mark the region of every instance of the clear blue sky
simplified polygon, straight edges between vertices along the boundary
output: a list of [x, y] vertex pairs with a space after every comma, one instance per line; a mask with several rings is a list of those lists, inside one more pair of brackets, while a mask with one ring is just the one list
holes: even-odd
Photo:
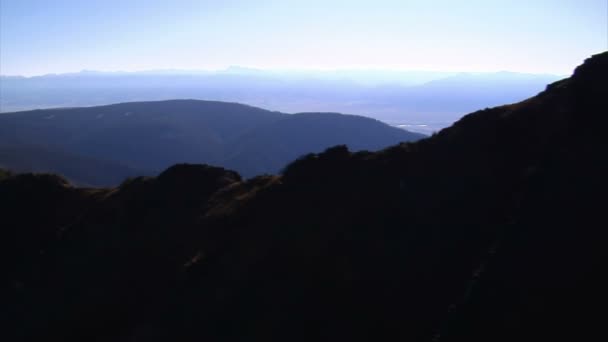
[[0, 73], [7, 75], [31, 75], [89, 70], [214, 69], [235, 65], [263, 68], [374, 68], [419, 70], [494, 71], [502, 70], [567, 74], [587, 56], [608, 49], [607, 0], [419, 0], [372, 1], [290, 0], [49, 0], [0, 0]]

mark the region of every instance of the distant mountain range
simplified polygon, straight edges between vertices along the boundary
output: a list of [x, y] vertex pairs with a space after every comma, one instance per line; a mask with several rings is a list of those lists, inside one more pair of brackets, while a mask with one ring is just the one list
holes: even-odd
[[423, 135], [392, 127], [373, 119], [358, 116], [326, 113], [285, 114], [239, 104], [196, 100], [174, 100], [155, 102], [125, 103], [105, 106], [81, 108], [65, 108], [0, 114], [0, 166], [19, 171], [55, 172], [63, 175], [75, 183], [85, 185], [116, 185], [127, 177], [139, 174], [154, 175], [176, 162], [205, 163], [233, 168], [246, 177], [264, 173], [277, 173], [290, 161], [306, 153], [320, 152], [331, 146], [345, 144], [354, 150], [378, 150], [396, 143], [421, 139]]
[[104, 105], [123, 102], [166, 100], [180, 98], [236, 102], [289, 113], [330, 111], [368, 116], [389, 123], [432, 123], [441, 128], [448, 126], [467, 112], [482, 108], [520, 101], [543, 90], [545, 85], [562, 77], [556, 75], [530, 74], [507, 72], [483, 73], [468, 73], [421, 71], [348, 70], [327, 71], [272, 71], [233, 67], [225, 70], [215, 71], [190, 71], [168, 70], [129, 73], [84, 71], [79, 73], [50, 75], [31, 77], [0, 77], [0, 112], [60, 107], [74, 107]]
[[[414, 142], [397, 144], [377, 152], [352, 152], [342, 145], [292, 160], [281, 174], [243, 179], [238, 173], [215, 166], [176, 164], [154, 177], [135, 177], [114, 188], [97, 189], [73, 187], [61, 176], [46, 174], [14, 174], [0, 170], [0, 245], [2, 338], [7, 341], [121, 342], [202, 341], [332, 342], [407, 341], [434, 342], [593, 341], [606, 334], [608, 232], [606, 223], [608, 95], [608, 51], [587, 59], [569, 78], [552, 83], [538, 95], [518, 103], [475, 111], [433, 136]], [[209, 133], [200, 135], [200, 145], [212, 146], [242, 131], [237, 150], [248, 156], [261, 148], [271, 153], [281, 153], [280, 141], [295, 147], [304, 131], [327, 140], [317, 121], [329, 118], [328, 130], [334, 132], [341, 116], [313, 114], [289, 116], [238, 105], [181, 101], [14, 114], [29, 139], [39, 135], [47, 142], [64, 142], [65, 131], [47, 131], [48, 123], [57, 120], [82, 132], [73, 142], [85, 149], [103, 151], [109, 147], [122, 158], [143, 158], [154, 153], [167, 162], [170, 155], [162, 146], [183, 146], [200, 125], [186, 125], [206, 117], [194, 108], [225, 109], [229, 116], [248, 117], [253, 110], [266, 124], [243, 133], [253, 122], [240, 122], [240, 128], [226, 126], [220, 115], [205, 118]], [[136, 141], [144, 156], [129, 154], [128, 137], [138, 130], [113, 130], [115, 123], [131, 117], [144, 128]], [[159, 134], [164, 138], [146, 150], [146, 139]], [[182, 106], [177, 122], [164, 110]], [[349, 116], [344, 132], [360, 128]], [[270, 132], [278, 134], [276, 139], [259, 140]], [[98, 135], [112, 140], [97, 141]]]

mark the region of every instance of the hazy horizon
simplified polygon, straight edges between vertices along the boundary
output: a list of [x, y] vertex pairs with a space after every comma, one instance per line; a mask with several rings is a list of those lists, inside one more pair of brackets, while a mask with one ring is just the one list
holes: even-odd
[[528, 75], [551, 76], [566, 77], [572, 74], [573, 69], [566, 73], [534, 72], [525, 72], [506, 70], [476, 71], [464, 70], [456, 69], [452, 70], [446, 69], [410, 69], [388, 68], [377, 67], [373, 68], [308, 68], [304, 67], [300, 68], [262, 68], [240, 65], [230, 65], [226, 67], [218, 68], [183, 69], [179, 68], [153, 69], [129, 70], [111, 70], [83, 69], [75, 71], [61, 72], [54, 72], [39, 74], [24, 75], [22, 74], [8, 74], [0, 73], [1, 77], [15, 77], [32, 78], [50, 76], [59, 76], [81, 74], [106, 74], [110, 75], [131, 74], [152, 74], [156, 75], [173, 74], [194, 75], [204, 73], [223, 73], [228, 72], [235, 73], [258, 72], [282, 74], [300, 74], [313, 76], [317, 74], [346, 73], [388, 73], [392, 72], [399, 73], [418, 73], [422, 74], [427, 73], [450, 74], [456, 75], [461, 74], [481, 75], [490, 74], [509, 74]]
[[92, 1], [62, 0], [0, 0], [0, 91], [0, 112], [47, 108], [105, 105], [120, 102], [189, 99], [235, 102], [287, 113], [308, 112], [337, 112], [369, 116], [397, 126], [428, 125], [434, 130], [446, 127], [466, 113], [482, 108], [521, 101], [542, 91], [548, 84], [570, 75], [581, 62], [592, 55], [607, 49], [607, 2], [603, 0], [480, 1], [457, 2], [445, 0], [426, 1], [382, 0], [372, 3], [368, 1], [328, 1], [228, 0], [220, 2], [203, 0], [114, 0]]
[[232, 65], [225, 68], [217, 69], [153, 69], [126, 71], [122, 70], [96, 70], [84, 69], [79, 71], [60, 73], [52, 73], [32, 75], [0, 74], [1, 78], [12, 78], [31, 79], [55, 77], [89, 77], [99, 76], [106, 77], [170, 76], [190, 76], [194, 77], [222, 75], [244, 76], [288, 80], [311, 80], [352, 82], [362, 85], [372, 86], [395, 85], [411, 86], [422, 85], [426, 83], [453, 77], [468, 76], [493, 77], [503, 78], [514, 77], [563, 78], [570, 76], [573, 70], [564, 74], [521, 72], [505, 70], [491, 71], [443, 70], [410, 70], [406, 69], [356, 68], [319, 69], [297, 68], [286, 69], [258, 68], [236, 65]]
[[94, 1], [57, 0], [52, 2], [37, 0], [1, 0], [0, 5], [0, 74], [27, 76], [70, 73], [86, 70], [135, 72], [153, 70], [220, 70], [233, 66], [265, 70], [352, 70], [478, 72], [508, 71], [525, 73], [567, 75], [585, 58], [607, 48], [606, 26], [607, 4], [602, 0], [575, 1], [567, 0], [512, 1], [508, 3], [493, 1], [379, 1], [372, 4], [365, 1], [251, 1], [233, 0], [220, 2], [187, 0], [165, 1], [158, 0], [121, 2], [112, 0]]
[[35, 77], [4, 77], [0, 83], [0, 112], [7, 112], [46, 108], [89, 106], [117, 103], [177, 99], [192, 99], [235, 102], [287, 113], [308, 112], [337, 112], [367, 116], [393, 124], [421, 124], [430, 125], [430, 132], [448, 125], [465, 113], [481, 108], [519, 101], [542, 91], [548, 84], [564, 77], [555, 75], [501, 72], [491, 73], [460, 73], [452, 72], [343, 70], [333, 71], [272, 71], [234, 67], [226, 70], [214, 71], [161, 71], [108, 73], [91, 71]]

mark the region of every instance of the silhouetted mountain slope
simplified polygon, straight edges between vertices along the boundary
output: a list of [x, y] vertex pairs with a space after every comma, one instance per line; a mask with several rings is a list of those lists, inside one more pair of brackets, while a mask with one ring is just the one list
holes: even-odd
[[[0, 181], [0, 205], [3, 221], [13, 223], [3, 227], [2, 256], [5, 266], [7, 336], [12, 340], [115, 341], [312, 341], [455, 341], [586, 340], [603, 332], [608, 235], [603, 212], [607, 187], [608, 158], [604, 131], [606, 125], [608, 52], [589, 58], [570, 78], [548, 86], [546, 91], [524, 102], [475, 112], [430, 138], [377, 151], [352, 153], [340, 145], [321, 153], [306, 155], [291, 163], [280, 176], [262, 176], [244, 181], [234, 172], [206, 166], [176, 165], [155, 178], [135, 178], [114, 189], [93, 190], [69, 187], [60, 177], [45, 175], [13, 175]], [[585, 130], [571, 123], [585, 121]]]
[[[171, 101], [128, 103], [97, 107], [42, 110], [4, 114], [0, 116], [0, 146], [5, 146], [0, 165], [22, 171], [50, 171], [62, 174], [87, 184], [108, 185], [107, 181], [100, 182], [97, 174], [88, 172], [64, 173], [65, 166], [52, 160], [66, 158], [66, 164], [83, 165], [82, 169], [96, 169], [100, 163], [113, 163], [127, 166], [148, 175], [152, 175], [173, 164], [182, 162], [203, 163], [233, 167], [247, 177], [261, 173], [276, 173], [291, 160], [303, 153], [317, 152], [336, 144], [355, 144], [356, 148], [377, 150], [399, 142], [420, 139], [422, 135], [397, 129], [370, 119], [349, 115], [318, 116], [299, 127], [293, 125], [289, 115], [238, 104], [206, 101], [184, 100]], [[45, 156], [29, 147], [11, 154], [8, 146], [15, 146], [19, 148], [24, 145], [38, 147], [49, 151], [49, 155]], [[134, 173], [115, 169], [109, 172], [119, 177], [112, 186]], [[284, 152], [271, 155], [265, 149], [281, 145]], [[284, 141], [277, 137], [289, 137], [298, 136], [297, 144], [292, 139]], [[330, 127], [349, 128], [343, 132], [333, 132]], [[80, 160], [67, 160], [67, 155], [80, 156]], [[272, 146], [267, 146], [267, 139], [272, 139]], [[277, 123], [290, 118], [287, 124]], [[24, 165], [36, 166], [28, 169]], [[87, 157], [90, 162], [85, 166]]]

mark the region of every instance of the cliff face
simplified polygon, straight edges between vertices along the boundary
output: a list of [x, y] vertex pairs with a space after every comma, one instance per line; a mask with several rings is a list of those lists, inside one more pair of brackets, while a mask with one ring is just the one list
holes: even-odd
[[18, 340], [48, 339], [114, 341], [338, 340], [485, 341], [546, 340], [562, 337], [581, 339], [602, 329], [601, 318], [593, 309], [603, 309], [603, 277], [607, 259], [604, 210], [608, 158], [603, 130], [606, 125], [608, 52], [589, 58], [570, 78], [554, 83], [537, 96], [520, 103], [475, 112], [429, 139], [395, 146], [376, 153], [352, 153], [340, 146], [302, 157], [289, 165], [281, 176], [258, 177], [244, 182], [235, 172], [206, 166], [176, 165], [156, 178], [137, 178], [113, 189], [78, 189], [53, 176], [11, 175], [0, 181], [0, 202], [5, 222], [2, 260], [7, 263], [6, 294], [11, 336]]

